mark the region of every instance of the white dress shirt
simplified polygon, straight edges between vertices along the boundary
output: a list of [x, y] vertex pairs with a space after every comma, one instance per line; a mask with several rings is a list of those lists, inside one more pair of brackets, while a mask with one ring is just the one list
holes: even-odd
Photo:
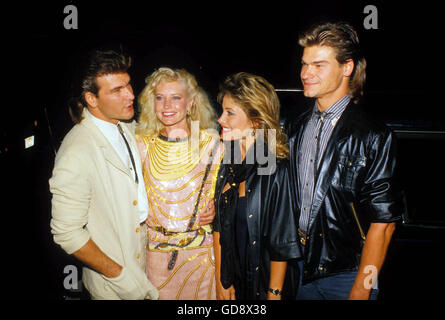
[[[91, 116], [93, 121], [113, 147], [123, 162], [130, 170], [134, 170], [124, 141], [118, 129], [117, 125], [100, 119], [94, 116], [86, 109], [85, 111]], [[134, 160], [135, 161], [136, 171], [139, 178], [138, 189], [138, 206], [140, 217], [140, 223], [144, 222], [147, 218], [148, 214], [148, 202], [142, 171], [142, 167], [139, 152], [132, 147], [131, 143], [129, 143]], [[127, 141], [132, 141], [128, 137], [126, 137]], [[125, 131], [123, 135], [126, 135]]]

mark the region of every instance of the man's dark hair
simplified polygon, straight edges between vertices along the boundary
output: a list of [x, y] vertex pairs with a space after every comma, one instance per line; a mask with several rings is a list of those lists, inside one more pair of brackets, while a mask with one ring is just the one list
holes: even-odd
[[79, 87], [78, 92], [70, 102], [69, 109], [70, 116], [75, 123], [81, 123], [83, 108], [87, 107], [87, 104], [85, 100], [85, 93], [90, 92], [97, 96], [99, 89], [96, 79], [101, 76], [109, 74], [127, 73], [131, 65], [131, 58], [121, 53], [111, 50], [95, 49], [88, 53], [81, 63], [79, 71], [79, 83], [75, 84]]

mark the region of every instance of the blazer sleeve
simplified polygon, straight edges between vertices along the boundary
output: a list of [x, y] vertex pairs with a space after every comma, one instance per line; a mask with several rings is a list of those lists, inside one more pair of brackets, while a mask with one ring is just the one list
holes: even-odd
[[395, 177], [396, 161], [396, 139], [394, 134], [388, 129], [383, 133], [377, 135], [372, 144], [369, 169], [360, 192], [360, 211], [366, 215], [371, 222], [391, 222], [399, 219], [403, 211], [403, 193]]
[[268, 216], [268, 225], [265, 229], [267, 232], [267, 244], [271, 260], [280, 261], [288, 260], [297, 258], [301, 256], [299, 245], [297, 238], [297, 232], [291, 197], [291, 189], [289, 177], [289, 161], [283, 161], [277, 165], [277, 169], [274, 178], [270, 180], [272, 184], [269, 188], [269, 193], [267, 196], [266, 208]]
[[89, 176], [89, 167], [85, 158], [89, 151], [74, 147], [70, 148], [63, 148], [63, 144], [56, 157], [53, 174], [49, 181], [50, 190], [52, 194], [52, 216], [50, 224], [54, 240], [58, 244], [69, 254], [71, 254], [84, 246], [90, 237], [89, 232], [83, 227], [87, 224], [88, 218], [88, 210], [91, 197], [91, 184]]

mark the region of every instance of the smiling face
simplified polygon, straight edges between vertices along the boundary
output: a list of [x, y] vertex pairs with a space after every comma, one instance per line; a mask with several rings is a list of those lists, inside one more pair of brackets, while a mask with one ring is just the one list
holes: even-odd
[[222, 127], [222, 140], [237, 140], [242, 138], [246, 136], [252, 130], [253, 126], [252, 121], [248, 117], [246, 113], [238, 103], [227, 93], [223, 98], [222, 106], [223, 110], [222, 114], [218, 120], [219, 123]]
[[349, 78], [353, 69], [353, 64], [352, 59], [342, 65], [337, 61], [334, 48], [327, 46], [319, 46], [315, 45], [313, 46], [305, 47], [302, 58], [302, 67], [300, 75], [304, 89], [304, 95], [307, 97], [316, 98], [318, 106], [323, 111], [347, 94], [349, 90]]
[[187, 122], [187, 111], [191, 110], [194, 100], [189, 94], [184, 82], [177, 80], [179, 81], [163, 81], [158, 84], [154, 92], [155, 102], [155, 111], [158, 118], [164, 126], [167, 135], [174, 130], [184, 130], [184, 132], [189, 133], [189, 130]]
[[85, 94], [85, 99], [88, 105], [88, 109], [92, 115], [102, 120], [116, 124], [120, 121], [130, 120], [134, 115], [133, 103], [134, 97], [133, 90], [130, 81], [130, 76], [126, 73], [119, 73], [115, 74], [109, 74], [102, 76], [96, 78], [96, 82], [99, 89], [96, 97], [91, 91]]

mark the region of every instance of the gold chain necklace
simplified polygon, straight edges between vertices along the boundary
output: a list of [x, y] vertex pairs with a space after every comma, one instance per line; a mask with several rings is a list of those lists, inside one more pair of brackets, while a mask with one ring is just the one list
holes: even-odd
[[156, 179], [162, 181], [168, 181], [177, 179], [183, 177], [194, 169], [201, 159], [205, 152], [207, 146], [210, 142], [212, 137], [204, 131], [200, 131], [200, 136], [199, 145], [195, 147], [190, 139], [178, 142], [174, 141], [166, 141], [157, 136], [148, 136], [144, 137], [144, 142], [146, 147], [149, 164], [150, 174]]

